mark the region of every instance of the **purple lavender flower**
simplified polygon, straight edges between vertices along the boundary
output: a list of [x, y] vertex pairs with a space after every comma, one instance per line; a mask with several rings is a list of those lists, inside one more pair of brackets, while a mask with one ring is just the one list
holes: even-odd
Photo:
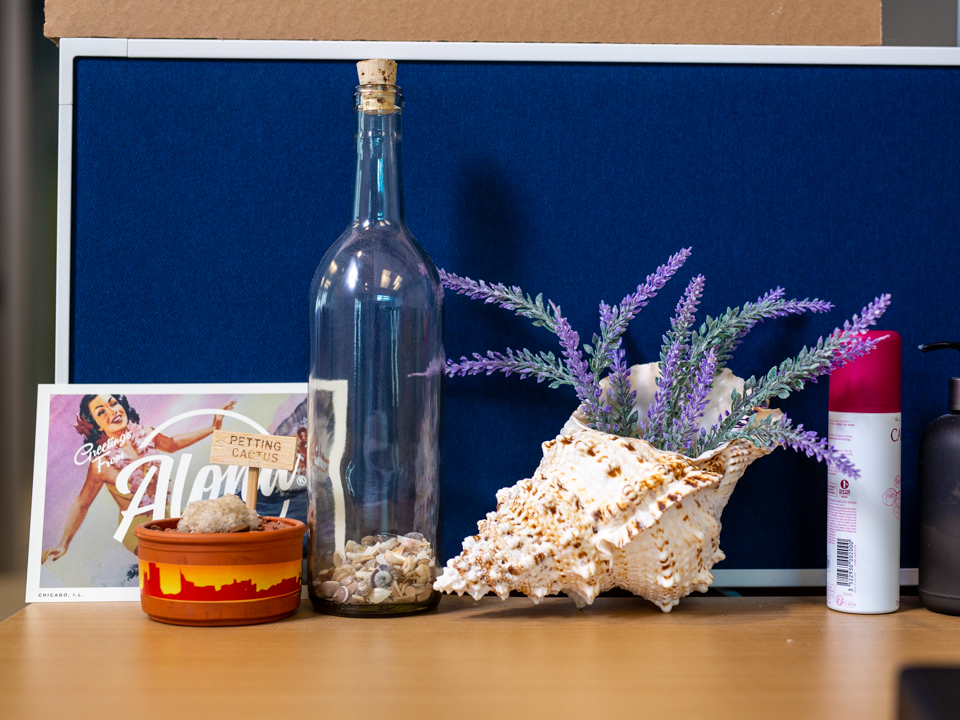
[[685, 248], [670, 257], [667, 262], [646, 278], [645, 282], [638, 286], [636, 292], [626, 296], [621, 302], [619, 309], [619, 321], [625, 324], [631, 320], [642, 307], [646, 306], [649, 302], [666, 283], [680, 268], [691, 255], [691, 248]]
[[683, 407], [675, 425], [674, 434], [676, 438], [677, 448], [686, 451], [692, 450], [698, 435], [697, 431], [705, 410], [708, 398], [716, 372], [717, 356], [715, 350], [711, 348], [706, 353], [699, 364], [696, 375], [689, 391], [686, 396], [687, 402]]
[[619, 340], [617, 340], [617, 347], [613, 352], [613, 356], [608, 377], [610, 382], [609, 389], [609, 396], [611, 400], [611, 410], [616, 411], [616, 423], [619, 428], [621, 435], [628, 437], [637, 437], [634, 405], [637, 392], [632, 389], [630, 381], [630, 370], [625, 361], [625, 353], [619, 346]]
[[647, 415], [646, 432], [643, 438], [655, 444], [655, 439], [664, 434], [667, 424], [671, 395], [684, 348], [677, 345], [672, 345], [660, 367], [660, 374], [653, 400], [648, 410]]
[[851, 478], [860, 478], [860, 473], [847, 456], [842, 454], [829, 444], [827, 440], [819, 437], [815, 431], [804, 430], [803, 425], [792, 426], [792, 421], [785, 415], [772, 425], [772, 440], [803, 453], [808, 457], [815, 457], [818, 461], [825, 462], [839, 472]]
[[495, 372], [502, 372], [508, 376], [515, 373], [521, 377], [534, 376], [538, 382], [549, 380], [552, 386], [572, 383], [563, 366], [549, 353], [534, 354], [527, 350], [515, 351], [508, 348], [504, 354], [488, 350], [486, 357], [473, 353], [473, 361], [463, 356], [459, 362], [447, 361], [446, 372], [448, 376], [485, 374], [490, 375]]
[[688, 333], [694, 322], [694, 317], [704, 289], [705, 279], [703, 275], [696, 275], [689, 283], [681, 300], [676, 309], [676, 315], [671, 321], [672, 331], [676, 341], [684, 342]]
[[647, 276], [646, 280], [638, 286], [636, 292], [627, 295], [618, 306], [612, 307], [601, 301], [600, 306], [600, 336], [594, 336], [595, 351], [593, 369], [599, 375], [612, 361], [612, 351], [620, 346], [620, 339], [626, 329], [628, 324], [678, 270], [690, 256], [691, 250], [686, 248], [673, 255], [653, 273]]
[[558, 308], [551, 304], [556, 320], [556, 331], [568, 369], [574, 380], [574, 387], [581, 403], [586, 406], [588, 417], [595, 415], [599, 406], [600, 389], [598, 380], [590, 371], [589, 363], [583, 359], [579, 343], [579, 336], [570, 326], [568, 321], [560, 315]]
[[703, 290], [705, 280], [701, 274], [691, 280], [676, 308], [675, 316], [671, 321], [671, 330], [664, 339], [665, 349], [661, 359], [661, 373], [653, 401], [647, 412], [648, 432], [655, 436], [660, 433], [666, 433], [676, 409], [674, 385], [678, 383], [684, 384], [684, 379], [681, 375], [682, 363], [688, 356], [687, 340]]
[[872, 351], [883, 338], [867, 339], [859, 335], [876, 323], [890, 305], [891, 299], [890, 294], [883, 294], [867, 305], [859, 315], [854, 315], [850, 321], [845, 321], [842, 329], [837, 327], [825, 342], [821, 337], [816, 346], [821, 352], [821, 362], [817, 375], [827, 374]]
[[785, 294], [785, 289], [779, 286], [769, 291], [762, 296], [759, 297], [756, 304], [760, 305], [777, 300], [779, 300], [783, 298]]
[[863, 332], [875, 324], [889, 306], [891, 301], [891, 295], [887, 294], [883, 294], [867, 305], [862, 311], [860, 316], [854, 315], [851, 320], [844, 323], [843, 330], [849, 333]]
[[471, 298], [483, 300], [487, 304], [496, 304], [505, 309], [511, 310], [520, 315], [534, 320], [534, 325], [544, 327], [551, 331], [555, 331], [555, 319], [544, 305], [542, 295], [532, 299], [517, 286], [508, 287], [501, 283], [489, 285], [483, 281], [475, 281], [440, 269], [438, 273], [444, 287]]

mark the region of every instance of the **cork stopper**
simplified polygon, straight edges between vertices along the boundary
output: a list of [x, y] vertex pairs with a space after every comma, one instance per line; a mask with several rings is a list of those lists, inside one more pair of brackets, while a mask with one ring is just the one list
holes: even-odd
[[398, 89], [396, 85], [397, 65], [395, 61], [387, 59], [372, 59], [356, 63], [360, 85], [358, 91], [360, 98], [360, 107], [365, 114], [390, 114], [398, 111], [397, 102]]
[[397, 65], [395, 61], [388, 59], [371, 59], [364, 61], [358, 62], [357, 67], [360, 84], [396, 85], [397, 69]]

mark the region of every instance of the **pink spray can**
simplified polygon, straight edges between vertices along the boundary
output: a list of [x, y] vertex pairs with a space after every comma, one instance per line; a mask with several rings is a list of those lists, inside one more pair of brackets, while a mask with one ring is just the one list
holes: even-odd
[[856, 479], [831, 468], [828, 472], [827, 525], [827, 604], [831, 609], [852, 613], [873, 614], [893, 612], [899, 608], [900, 533], [902, 340], [897, 333], [890, 331], [871, 331], [863, 334], [869, 339], [885, 338], [867, 355], [833, 372], [829, 381], [829, 443], [852, 461], [861, 474]]

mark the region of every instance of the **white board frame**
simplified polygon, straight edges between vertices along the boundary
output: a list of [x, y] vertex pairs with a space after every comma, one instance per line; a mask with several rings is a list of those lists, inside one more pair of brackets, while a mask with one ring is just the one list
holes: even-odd
[[[389, 57], [400, 61], [535, 62], [715, 64], [960, 67], [960, 48], [899, 47], [672, 45], [414, 42], [211, 40], [126, 39], [120, 38], [62, 38], [60, 44], [56, 302], [55, 383], [69, 382], [72, 213], [74, 59], [81, 57], [107, 57], [191, 59], [308, 60], [357, 60], [373, 57]], [[715, 587], [767, 587], [826, 586], [826, 569], [714, 569]], [[916, 567], [900, 569], [901, 585], [916, 585], [919, 577]]]

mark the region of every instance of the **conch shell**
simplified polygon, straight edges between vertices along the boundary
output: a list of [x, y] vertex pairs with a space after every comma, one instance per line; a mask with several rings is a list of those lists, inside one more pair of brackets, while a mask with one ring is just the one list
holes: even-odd
[[543, 597], [563, 592], [574, 599], [579, 607], [591, 604], [599, 593], [617, 586], [650, 600], [667, 613], [692, 591], [705, 592], [713, 579], [710, 569], [725, 556], [719, 548], [720, 516], [739, 478], [752, 461], [771, 452], [773, 448], [759, 448], [745, 440], [736, 440], [694, 459], [672, 452], [658, 450], [645, 441], [601, 433], [584, 426], [575, 416], [555, 439], [543, 443], [543, 459], [533, 477], [497, 492], [497, 510], [478, 523], [479, 533], [464, 540], [462, 553], [449, 561], [433, 588], [445, 592], [467, 593], [477, 599], [491, 591], [504, 600], [513, 589], [539, 602]]

